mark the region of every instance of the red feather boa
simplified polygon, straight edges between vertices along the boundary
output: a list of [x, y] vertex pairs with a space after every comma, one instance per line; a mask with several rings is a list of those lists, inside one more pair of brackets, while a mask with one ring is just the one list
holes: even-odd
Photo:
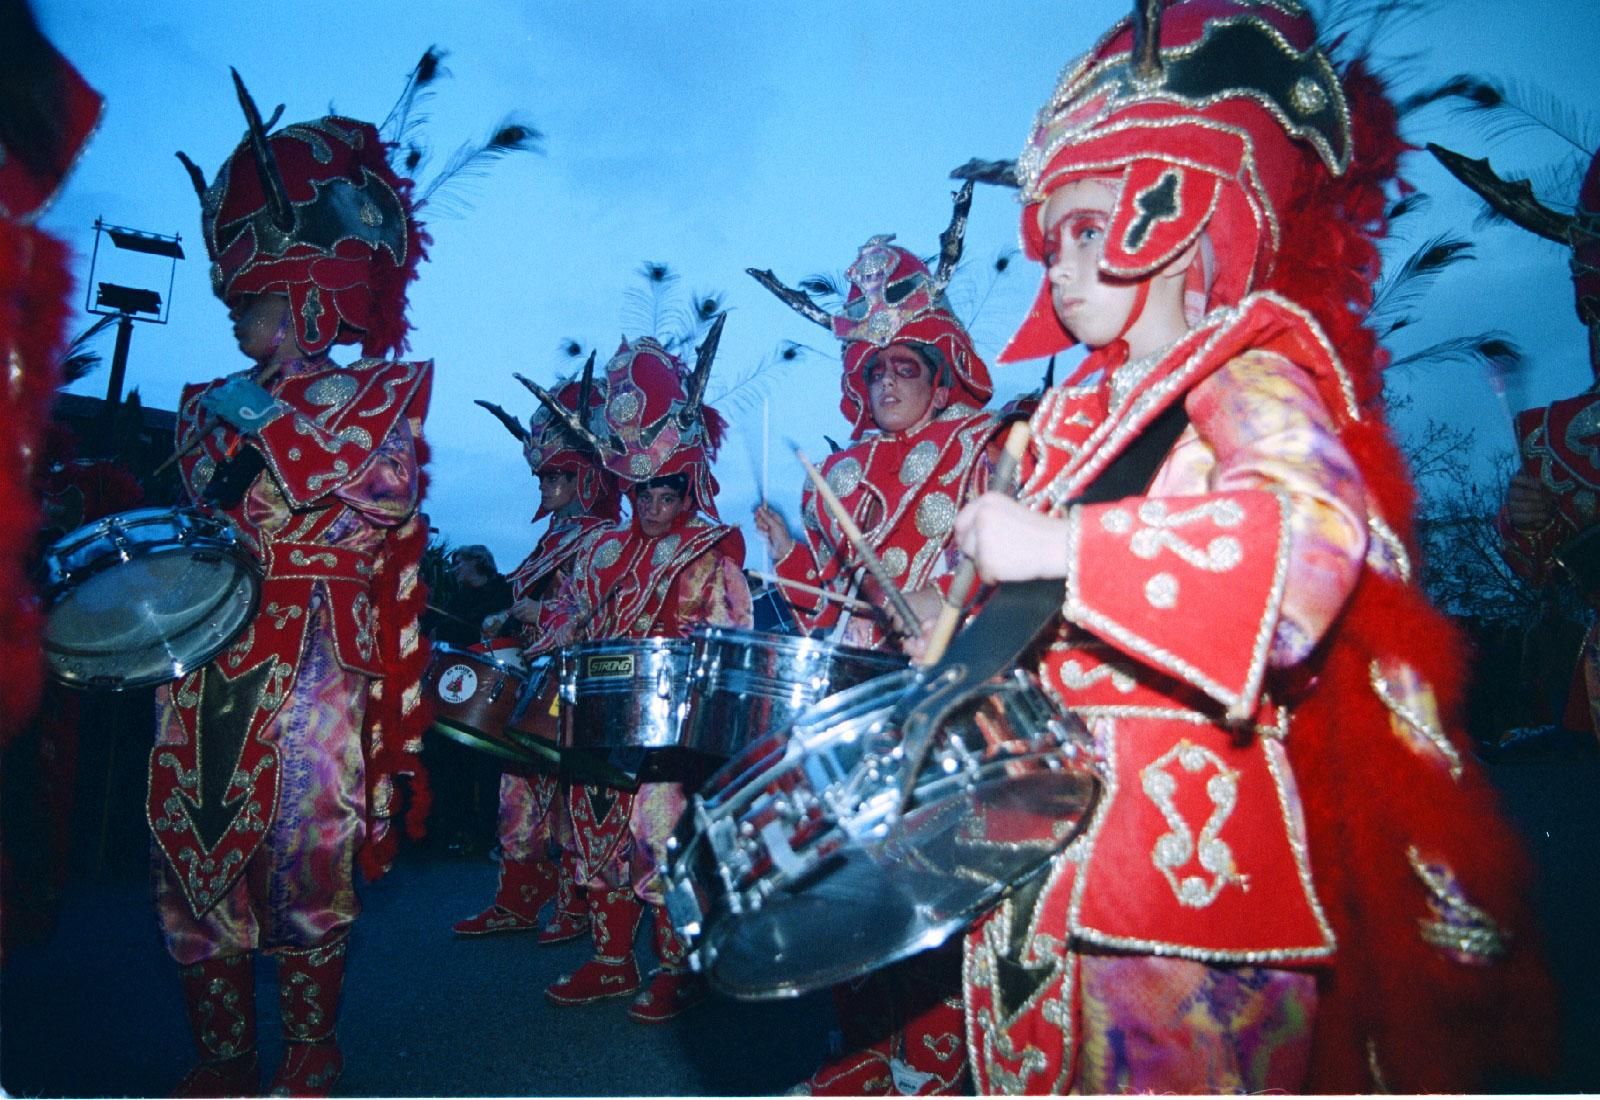
[[[1465, 644], [1452, 624], [1418, 590], [1367, 571], [1337, 626], [1337, 641], [1320, 656], [1314, 690], [1297, 709], [1288, 752], [1303, 795], [1312, 866], [1340, 947], [1322, 982], [1308, 1091], [1325, 1093], [1477, 1091], [1495, 1083], [1497, 1072], [1549, 1076], [1555, 1064], [1555, 999], [1530, 905], [1530, 861], [1470, 750], [1463, 726]], [[1283, 211], [1285, 248], [1267, 285], [1314, 313], [1351, 373], [1365, 419], [1344, 426], [1340, 434], [1362, 474], [1376, 512], [1388, 520], [1414, 553], [1414, 490], [1403, 458], [1382, 418], [1382, 376], [1386, 355], [1364, 324], [1380, 262], [1375, 240], [1385, 232], [1386, 186], [1395, 180], [1405, 145], [1398, 136], [1396, 114], [1379, 81], [1358, 61], [1345, 75], [1357, 143], [1351, 171], [1335, 182], [1310, 167], [1298, 200]], [[1452, 960], [1420, 939], [1418, 922], [1429, 917], [1428, 896], [1406, 855], [1410, 847], [1451, 867], [1466, 897], [1510, 933], [1508, 955], [1495, 965], [1470, 966]], [[1357, 731], [1388, 731], [1392, 717], [1371, 686], [1370, 663], [1379, 657], [1403, 660], [1431, 684], [1466, 771], [1455, 781], [1437, 757], [1420, 755], [1398, 736], [1354, 736]]]
[[57, 386], [73, 281], [68, 268], [68, 250], [63, 243], [38, 230], [0, 219], [0, 371], [13, 361], [23, 366], [17, 378], [0, 377], [0, 515], [5, 517], [0, 526], [0, 747], [27, 725], [38, 705], [44, 675], [39, 641], [42, 619], [28, 575], [39, 523], [39, 510], [32, 482], [33, 467], [39, 456]]

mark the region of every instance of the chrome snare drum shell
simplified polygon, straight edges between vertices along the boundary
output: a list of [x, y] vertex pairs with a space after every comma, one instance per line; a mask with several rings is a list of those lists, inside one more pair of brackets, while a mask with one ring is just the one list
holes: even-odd
[[845, 981], [946, 941], [1018, 884], [1045, 867], [1087, 821], [1099, 792], [1086, 732], [1076, 719], [1057, 710], [1025, 672], [1006, 678], [947, 723], [902, 815], [898, 808], [906, 762], [893, 720], [901, 703], [923, 689], [917, 672], [907, 669], [832, 695], [804, 713], [789, 730], [758, 739], [708, 781], [669, 844], [668, 908], [676, 926], [693, 944], [692, 962], [720, 991], [749, 1000], [788, 997]]
[[674, 638], [641, 638], [586, 642], [562, 649], [560, 700], [561, 717], [560, 748], [581, 750], [696, 748], [684, 742], [684, 721], [689, 708], [692, 643]]
[[787, 727], [800, 712], [825, 697], [907, 665], [905, 657], [841, 646], [819, 639], [716, 626], [699, 628], [691, 635], [694, 646], [692, 677], [694, 687], [685, 737], [704, 753], [728, 756], [740, 751], [748, 742], [770, 731]]
[[121, 691], [174, 680], [207, 663], [231, 643], [254, 617], [260, 600], [261, 568], [227, 523], [191, 510], [147, 508], [118, 513], [83, 526], [58, 540], [46, 551], [42, 565], [47, 616], [42, 643], [50, 675], [69, 686]]

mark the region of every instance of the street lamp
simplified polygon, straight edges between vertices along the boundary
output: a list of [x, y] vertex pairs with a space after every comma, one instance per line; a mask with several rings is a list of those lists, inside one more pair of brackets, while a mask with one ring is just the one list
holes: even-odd
[[[98, 289], [92, 303], [85, 297], [86, 312], [119, 318], [106, 401], [106, 414], [108, 418], [120, 403], [134, 320], [162, 324], [167, 322], [177, 260], [185, 258], [178, 234], [168, 236], [107, 224], [97, 217], [95, 224], [96, 235], [88, 284]], [[100, 237], [103, 232], [117, 251], [134, 254], [121, 267], [129, 267], [136, 276], [145, 271], [141, 281], [148, 281], [151, 267], [158, 279], [160, 259], [166, 258], [167, 304], [158, 291], [96, 279], [100, 258]], [[114, 252], [107, 255], [108, 262], [119, 255]], [[119, 272], [112, 272], [115, 277], [125, 277]]]

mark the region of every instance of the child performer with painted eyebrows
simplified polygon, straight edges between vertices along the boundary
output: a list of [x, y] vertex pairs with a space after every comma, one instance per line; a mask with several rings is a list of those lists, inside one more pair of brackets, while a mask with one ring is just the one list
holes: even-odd
[[1402, 148], [1382, 85], [1358, 62], [1338, 71], [1319, 47], [1311, 18], [1289, 0], [1146, 0], [1061, 78], [1017, 163], [1025, 246], [1047, 271], [1037, 302], [1002, 359], [1040, 358], [1081, 341], [1090, 353], [1076, 375], [1047, 395], [1033, 419], [1033, 465], [1019, 502], [987, 493], [959, 513], [955, 537], [988, 582], [1060, 577], [1063, 603], [1036, 665], [1045, 689], [1092, 725], [1107, 786], [1089, 826], [1041, 878], [1022, 887], [969, 933], [964, 972], [970, 1054], [978, 1092], [1473, 1091], [1505, 1072], [1547, 1072], [1554, 1026], [1525, 901], [1523, 859], [1456, 727], [1462, 692], [1458, 642], [1416, 587], [1410, 535], [1413, 490], [1381, 416], [1381, 349], [1365, 327], [1386, 199]]

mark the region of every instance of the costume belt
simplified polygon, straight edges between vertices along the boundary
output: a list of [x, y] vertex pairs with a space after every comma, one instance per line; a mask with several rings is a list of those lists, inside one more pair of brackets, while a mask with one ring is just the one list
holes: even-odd
[[306, 579], [311, 580], [351, 581], [368, 586], [376, 572], [376, 557], [369, 553], [349, 548], [307, 542], [267, 541], [263, 548], [263, 564], [268, 578], [278, 580]]

